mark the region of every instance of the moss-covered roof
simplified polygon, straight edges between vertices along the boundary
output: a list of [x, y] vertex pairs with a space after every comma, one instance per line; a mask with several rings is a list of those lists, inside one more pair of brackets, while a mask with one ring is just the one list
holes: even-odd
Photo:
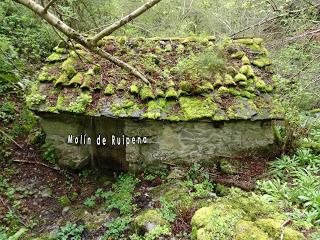
[[27, 103], [32, 110], [58, 113], [63, 111], [96, 116], [122, 117], [155, 119], [175, 121], [186, 121], [200, 119], [210, 119], [214, 121], [240, 119], [276, 119], [281, 118], [281, 109], [278, 103], [274, 100], [273, 95], [275, 84], [272, 78], [272, 64], [261, 38], [230, 40], [217, 44], [213, 38], [209, 37], [170, 38], [166, 39], [153, 38], [149, 39], [140, 38], [130, 39], [123, 37], [109, 37], [104, 39], [99, 43], [101, 47], [110, 53], [135, 67], [150, 80], [151, 85], [146, 84], [132, 74], [108, 61], [90, 53], [77, 44], [72, 48], [56, 47], [53, 54], [46, 59], [46, 63], [39, 75], [36, 83], [27, 99]]

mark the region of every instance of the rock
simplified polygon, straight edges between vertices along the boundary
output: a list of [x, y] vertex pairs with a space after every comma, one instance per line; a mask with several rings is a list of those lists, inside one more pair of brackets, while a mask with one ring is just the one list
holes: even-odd
[[268, 233], [268, 235], [274, 239], [280, 239], [281, 234], [283, 230], [284, 231], [283, 240], [300, 240], [304, 239], [304, 235], [301, 233], [289, 227], [284, 227], [282, 231], [282, 227], [282, 225], [284, 221], [276, 219], [270, 218], [266, 218], [264, 219], [260, 219], [256, 221], [256, 224], [262, 229], [266, 232]]
[[161, 213], [157, 210], [153, 209], [149, 209], [149, 210], [144, 211], [137, 216], [134, 220], [134, 225], [138, 232], [145, 233], [149, 232], [157, 226], [164, 226], [169, 227], [170, 225], [168, 221], [164, 219]]

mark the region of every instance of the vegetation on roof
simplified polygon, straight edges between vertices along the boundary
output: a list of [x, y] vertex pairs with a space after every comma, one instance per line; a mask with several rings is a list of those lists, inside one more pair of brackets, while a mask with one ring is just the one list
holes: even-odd
[[131, 39], [124, 37], [108, 37], [99, 42], [100, 47], [127, 62], [145, 74], [152, 84], [147, 85], [128, 72], [103, 59], [88, 52], [79, 45], [75, 45], [74, 49], [58, 46], [46, 60], [46, 64], [40, 72], [37, 83], [27, 100], [31, 109], [39, 111], [56, 112], [64, 111], [98, 116], [107, 109], [116, 117], [130, 117], [179, 121], [186, 121], [207, 118], [212, 120], [281, 118], [281, 108], [272, 98], [275, 83], [272, 78], [272, 64], [261, 38], [230, 40], [218, 43], [211, 37], [167, 38], [141, 38]]

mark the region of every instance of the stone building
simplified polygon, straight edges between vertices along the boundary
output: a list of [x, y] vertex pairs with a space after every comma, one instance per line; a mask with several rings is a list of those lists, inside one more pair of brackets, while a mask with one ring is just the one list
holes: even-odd
[[139, 170], [146, 166], [166, 164], [179, 165], [189, 165], [196, 162], [209, 165], [226, 158], [230, 159], [241, 154], [252, 154], [267, 155], [274, 149], [275, 141], [272, 125], [273, 120], [281, 119], [282, 113], [281, 107], [273, 97], [275, 85], [272, 75], [271, 59], [260, 38], [231, 40], [216, 42], [214, 38], [208, 37], [131, 39], [123, 37], [107, 37], [100, 42], [100, 47], [136, 68], [150, 80], [149, 85], [132, 74], [108, 61], [88, 52], [78, 45], [68, 49], [61, 45], [55, 48], [53, 54], [48, 57], [27, 99], [27, 104], [40, 118], [41, 125], [47, 136], [46, 141], [56, 147], [60, 165], [78, 170], [88, 164], [100, 168]]

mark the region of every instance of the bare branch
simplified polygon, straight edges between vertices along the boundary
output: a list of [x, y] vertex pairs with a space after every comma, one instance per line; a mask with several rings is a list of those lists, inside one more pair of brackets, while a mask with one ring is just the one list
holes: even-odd
[[98, 41], [104, 37], [109, 35], [121, 27], [139, 16], [149, 9], [151, 8], [162, 0], [150, 0], [150, 1], [146, 3], [128, 15], [117, 21], [94, 36], [91, 40], [93, 45], [96, 45]]
[[43, 13], [47, 13], [48, 10], [54, 3], [55, 2], [58, 0], [52, 0], [44, 7], [43, 12]]
[[[82, 45], [90, 51], [99, 55], [100, 56], [125, 69], [146, 83], [151, 84], [145, 76], [132, 66], [115, 57], [101, 49], [94, 44], [85, 37], [79, 33], [59, 19], [54, 15], [49, 12], [45, 12], [43, 7], [32, 0], [14, 0], [14, 1], [23, 5], [30, 9], [39, 16], [45, 20], [51, 25], [71, 39]], [[158, 2], [162, 0], [151, 1], [154, 2]], [[152, 6], [147, 5], [148, 7], [147, 9]]]

